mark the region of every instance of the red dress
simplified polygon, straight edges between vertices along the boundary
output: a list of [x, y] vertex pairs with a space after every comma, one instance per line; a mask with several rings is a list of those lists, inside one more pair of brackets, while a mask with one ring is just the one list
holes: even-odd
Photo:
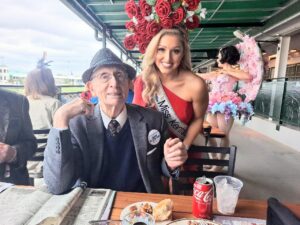
[[[162, 85], [163, 88], [165, 93], [169, 100], [171, 105], [172, 105], [173, 109], [177, 116], [180, 120], [181, 121], [187, 125], [189, 125], [193, 119], [194, 115], [193, 106], [192, 107], [192, 102], [189, 102], [181, 98], [164, 86]], [[134, 95], [133, 104], [135, 104], [146, 107], [146, 103], [142, 100], [143, 82], [140, 75], [135, 81], [134, 86]], [[173, 137], [176, 135], [172, 135]]]

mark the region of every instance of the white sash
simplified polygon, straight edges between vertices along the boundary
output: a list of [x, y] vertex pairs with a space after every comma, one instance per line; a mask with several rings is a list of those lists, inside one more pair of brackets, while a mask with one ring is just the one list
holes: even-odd
[[[156, 95], [154, 99], [156, 108], [158, 111], [162, 112], [168, 124], [169, 128], [176, 136], [182, 140], [184, 139], [187, 131], [188, 125], [182, 122], [178, 117], [173, 109], [173, 108], [169, 100], [164, 91], [160, 81], [159, 81], [157, 94]], [[194, 139], [193, 144], [196, 145], [204, 145], [205, 141], [203, 135], [200, 134]]]

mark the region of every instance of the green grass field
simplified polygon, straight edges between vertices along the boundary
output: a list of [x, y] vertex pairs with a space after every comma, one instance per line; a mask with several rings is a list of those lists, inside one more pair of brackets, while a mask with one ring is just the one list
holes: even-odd
[[[59, 87], [57, 88], [61, 89], [61, 93], [78, 92], [82, 92], [84, 90], [84, 86], [80, 86], [82, 87]], [[24, 95], [24, 87], [4, 87], [2, 88], [13, 92], [14, 92]]]

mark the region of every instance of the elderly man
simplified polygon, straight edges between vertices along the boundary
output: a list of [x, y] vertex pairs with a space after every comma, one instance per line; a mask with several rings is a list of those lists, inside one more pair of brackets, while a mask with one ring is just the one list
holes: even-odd
[[29, 185], [29, 175], [26, 167], [28, 159], [32, 157], [36, 150], [36, 140], [33, 133], [31, 121], [29, 115], [29, 104], [27, 100], [24, 96], [13, 93], [0, 89], [0, 160], [0, 182], [7, 182], [22, 185]]
[[136, 71], [130, 66], [124, 63], [108, 49], [101, 49], [93, 58], [89, 69], [84, 72], [82, 78], [87, 87], [99, 100], [99, 105], [94, 106], [86, 100], [81, 98], [63, 106], [57, 111], [54, 117], [54, 124], [49, 136], [44, 158], [44, 177], [49, 190], [55, 194], [61, 194], [84, 181], [88, 187], [97, 188], [108, 188], [120, 191], [163, 193], [164, 189], [161, 180], [161, 175], [170, 176], [178, 175], [178, 166], [182, 165], [187, 159], [187, 153], [183, 144], [179, 139], [168, 139], [167, 125], [162, 114], [150, 109], [143, 108], [138, 106], [125, 104], [131, 80], [135, 78]]

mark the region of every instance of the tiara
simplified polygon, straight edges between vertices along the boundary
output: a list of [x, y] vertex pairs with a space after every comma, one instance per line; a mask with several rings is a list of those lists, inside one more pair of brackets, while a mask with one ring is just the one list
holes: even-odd
[[169, 29], [179, 27], [183, 27], [188, 30], [192, 30], [199, 27], [200, 23], [200, 18], [205, 18], [206, 13], [206, 9], [201, 7], [201, 0], [139, 0], [137, 5], [134, 0], [128, 0], [125, 5], [125, 10], [130, 20], [126, 22], [125, 26], [129, 32], [125, 37], [124, 42], [124, 47], [129, 50], [133, 50], [136, 46], [143, 55], [147, 47], [152, 38], [162, 29]]

